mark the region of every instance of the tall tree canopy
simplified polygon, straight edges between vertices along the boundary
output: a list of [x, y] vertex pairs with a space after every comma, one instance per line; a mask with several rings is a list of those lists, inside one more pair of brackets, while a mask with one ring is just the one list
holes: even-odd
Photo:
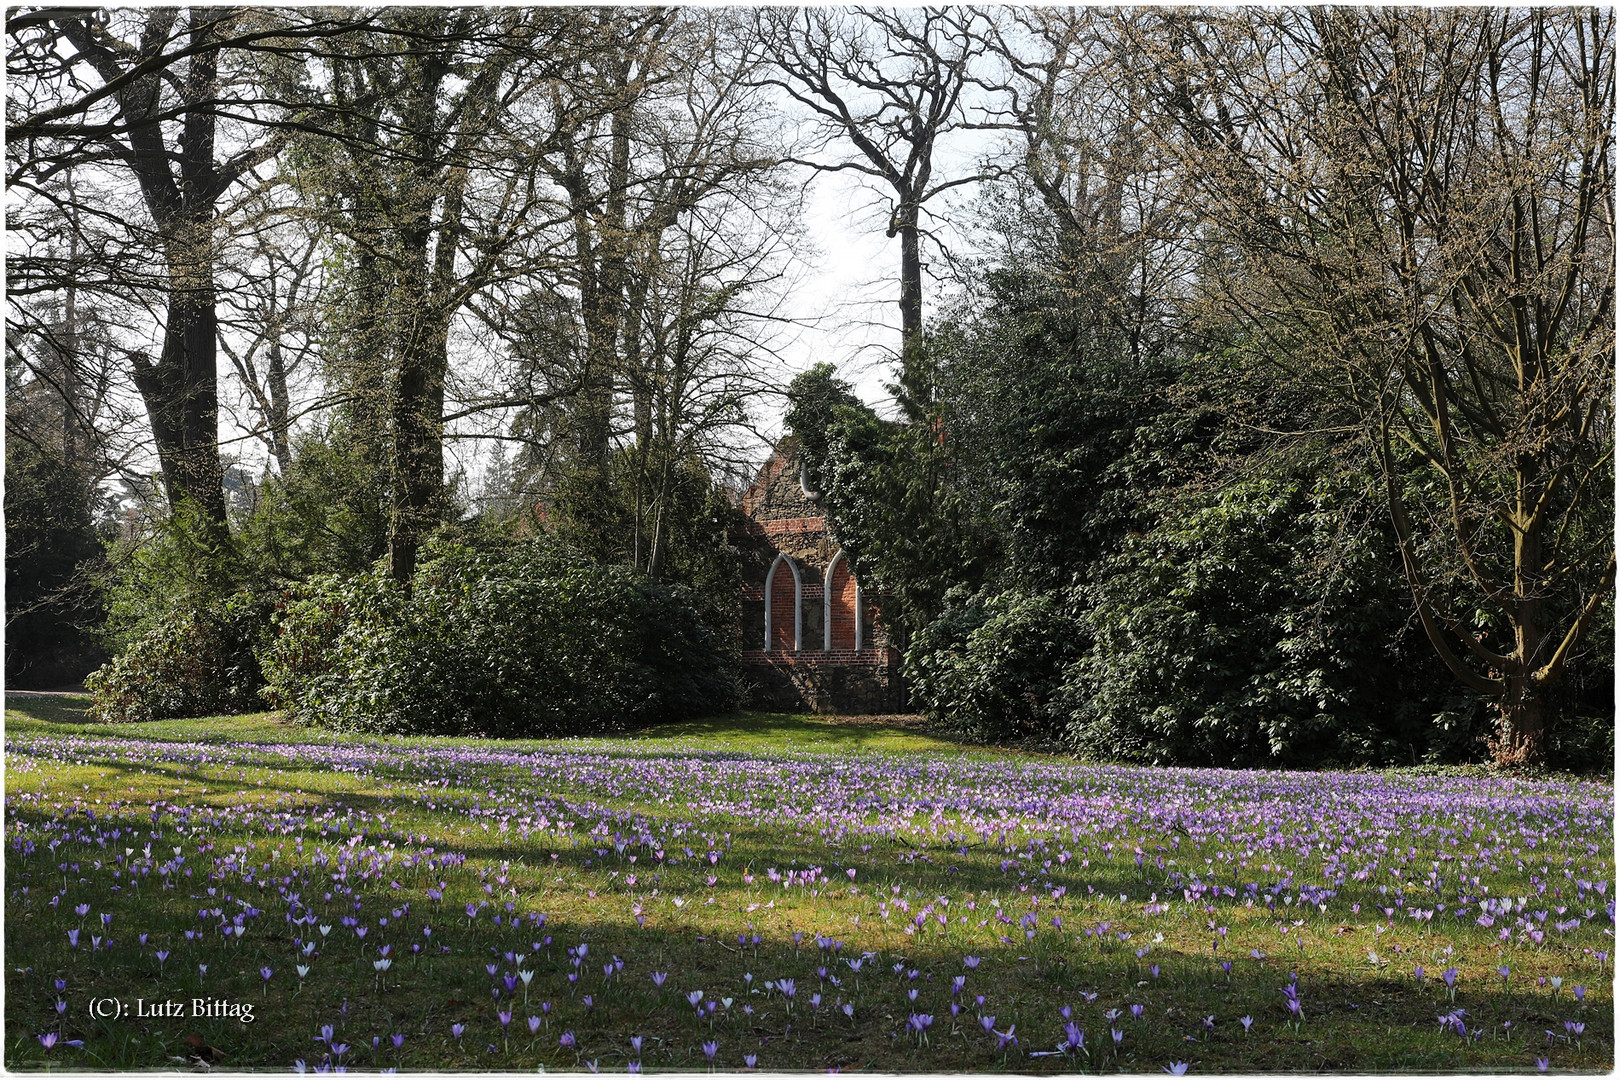
[[1321, 9], [1143, 14], [1123, 41], [1157, 128], [1207, 205], [1200, 238], [1208, 252], [1200, 285], [1254, 327], [1251, 354], [1318, 378], [1321, 391], [1354, 403], [1367, 428], [1385, 480], [1388, 506], [1417, 610], [1433, 646], [1459, 680], [1502, 703], [1499, 758], [1539, 761], [1551, 692], [1615, 581], [1612, 517], [1614, 352], [1614, 15], [1605, 9]]

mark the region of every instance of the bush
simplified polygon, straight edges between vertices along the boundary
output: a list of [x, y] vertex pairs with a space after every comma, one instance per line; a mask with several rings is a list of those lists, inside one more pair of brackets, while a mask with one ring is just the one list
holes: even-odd
[[1089, 756], [1159, 763], [1292, 766], [1420, 761], [1427, 757], [1475, 756], [1486, 727], [1482, 708], [1464, 703], [1419, 634], [1402, 623], [1410, 603], [1388, 542], [1372, 524], [1377, 515], [1329, 479], [1248, 480], [1208, 495], [1181, 498], [1147, 535], [1133, 539], [1086, 596], [1082, 620], [1095, 645], [1069, 671], [1062, 695], [1072, 745]]
[[135, 537], [115, 542], [109, 551], [103, 584], [107, 615], [101, 634], [104, 643], [115, 656], [169, 625], [210, 611], [221, 615], [233, 596], [246, 593], [270, 593], [274, 587], [256, 573], [253, 560], [244, 556], [237, 539], [225, 527], [214, 521], [188, 500], [173, 509], [170, 515]]
[[1052, 707], [1066, 664], [1081, 651], [1077, 621], [1065, 611], [1056, 596], [1009, 593], [965, 600], [948, 596], [946, 613], [923, 628], [907, 653], [906, 677], [913, 704], [936, 724], [985, 743], [1024, 738], [1053, 740], [1061, 736], [1066, 718]]
[[735, 705], [737, 686], [717, 637], [680, 590], [647, 585], [626, 568], [599, 566], [544, 541], [482, 551], [458, 544], [430, 545], [409, 593], [380, 572], [313, 583], [280, 614], [278, 635], [264, 656], [268, 700], [300, 719], [341, 730], [410, 734], [540, 737], [592, 733], [722, 711]]
[[171, 611], [148, 626], [118, 657], [90, 675], [85, 684], [93, 696], [90, 716], [100, 722], [132, 722], [247, 712], [261, 707], [259, 693], [265, 683], [254, 651], [266, 643], [270, 604], [249, 594], [238, 594], [206, 608]]
[[77, 469], [32, 441], [15, 435], [6, 441], [4, 486], [6, 613], [5, 672], [9, 686], [43, 688], [77, 681], [107, 657], [96, 645], [91, 632], [103, 615], [94, 586], [94, 569], [101, 561], [104, 549], [92, 515], [102, 497]]
[[1615, 720], [1613, 715], [1599, 716], [1577, 714], [1564, 716], [1549, 732], [1547, 750], [1548, 762], [1553, 768], [1579, 772], [1613, 773], [1615, 742]]

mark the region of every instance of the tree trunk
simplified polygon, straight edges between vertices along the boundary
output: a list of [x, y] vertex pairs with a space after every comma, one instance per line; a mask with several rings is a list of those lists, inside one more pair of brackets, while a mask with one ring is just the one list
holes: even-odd
[[[70, 285], [66, 291], [62, 332], [60, 336], [59, 355], [61, 360], [60, 391], [63, 401], [62, 436], [62, 459], [72, 470], [79, 467], [77, 440], [79, 421], [79, 341], [76, 287]], [[70, 264], [76, 262], [77, 250], [76, 237], [70, 234]]]
[[278, 335], [270, 341], [267, 376], [270, 402], [268, 421], [271, 429], [272, 451], [276, 459], [281, 476], [285, 478], [289, 475], [292, 462], [292, 453], [290, 443], [290, 408], [285, 363]]
[[575, 423], [579, 466], [583, 469], [605, 470], [611, 442], [612, 399], [619, 360], [628, 261], [627, 206], [630, 161], [631, 113], [628, 97], [629, 61], [620, 59], [615, 70], [613, 88], [623, 103], [611, 114], [609, 160], [600, 220], [591, 222], [589, 183], [582, 175], [577, 190], [569, 192], [573, 200], [577, 251], [581, 255], [580, 274], [593, 280], [580, 290], [586, 335], [586, 373]]
[[922, 278], [917, 205], [904, 201], [896, 212], [896, 228], [901, 241], [901, 288], [899, 301], [902, 323], [902, 353], [908, 354], [919, 345], [922, 336], [923, 312]]
[[1498, 703], [1500, 732], [1499, 737], [1491, 741], [1490, 748], [1496, 763], [1504, 765], [1538, 765], [1545, 761], [1546, 697], [1544, 689], [1533, 676], [1526, 672], [1509, 676], [1507, 693]]
[[660, 502], [654, 516], [654, 528], [651, 553], [649, 559], [647, 572], [649, 581], [656, 585], [661, 580], [665, 559], [665, 551], [667, 546], [665, 521], [664, 504]]
[[226, 520], [222, 470], [218, 450], [217, 370], [215, 348], [216, 329], [212, 278], [204, 284], [172, 289], [162, 353], [156, 366], [137, 353], [134, 379], [146, 405], [161, 466], [166, 497], [173, 511], [184, 502], [192, 502], [211, 520], [223, 526]]
[[[433, 132], [437, 118], [435, 92], [443, 77], [439, 64], [433, 59], [426, 61], [415, 101], [407, 114], [417, 159], [411, 190], [420, 201], [409, 209], [406, 226], [402, 228], [392, 303], [401, 309], [393, 312], [397, 368], [391, 397], [392, 499], [388, 546], [388, 571], [409, 596], [422, 540], [437, 521], [443, 482], [442, 427], [445, 368], [447, 361], [447, 318], [435, 308], [429, 265], [429, 251], [435, 229], [433, 198], [439, 187], [432, 165]], [[440, 231], [438, 242], [440, 255], [453, 240]], [[447, 205], [454, 196], [446, 192]]]
[[1506, 672], [1506, 692], [1499, 701], [1500, 723], [1499, 737], [1490, 745], [1497, 763], [1507, 765], [1542, 765], [1545, 759], [1544, 736], [1549, 724], [1556, 724], [1557, 716], [1550, 714], [1546, 683], [1557, 674], [1543, 669], [1546, 642], [1545, 605], [1541, 597], [1542, 528], [1534, 505], [1542, 490], [1533, 455], [1522, 456], [1517, 467], [1518, 504], [1515, 515], [1514, 550], [1514, 577], [1512, 623], [1515, 647], [1511, 657], [1515, 665]]
[[421, 540], [441, 520], [444, 483], [442, 421], [447, 363], [447, 319], [433, 314], [419, 337], [408, 342], [402, 354], [393, 412], [395, 483], [388, 556], [390, 575], [408, 590], [414, 574]]
[[648, 566], [648, 579], [655, 584], [661, 581], [666, 559], [667, 540], [666, 511], [671, 499], [672, 464], [670, 447], [666, 442], [663, 448], [658, 494], [655, 503], [654, 528]]
[[[184, 107], [176, 151], [170, 151], [156, 115], [160, 106], [158, 75], [128, 80], [127, 58], [113, 54], [90, 30], [87, 21], [64, 19], [61, 29], [106, 82], [127, 80], [117, 94], [120, 112], [129, 125], [127, 159], [159, 235], [166, 265], [167, 319], [158, 364], [138, 354], [133, 359], [135, 381], [147, 409], [171, 509], [189, 500], [223, 530], [227, 522], [218, 447], [217, 360], [213, 256], [215, 205], [222, 182], [214, 160], [216, 121], [212, 100], [217, 90], [217, 27], [201, 8], [189, 11], [191, 54], [179, 91]], [[155, 42], [168, 36], [177, 16], [174, 9], [154, 9], [148, 16], [144, 35]]]
[[[455, 260], [463, 233], [463, 212], [468, 173], [461, 154], [463, 132], [450, 156], [454, 162], [441, 178], [435, 163], [442, 154], [438, 95], [448, 69], [438, 57], [425, 60], [416, 98], [407, 114], [416, 156], [416, 177], [411, 189], [422, 201], [412, 209], [412, 225], [404, 229], [398, 295], [415, 306], [402, 314], [410, 328], [400, 343], [398, 375], [393, 399], [394, 487], [389, 543], [389, 573], [409, 593], [422, 539], [444, 518], [443, 418], [448, 359], [449, 323], [458, 304]], [[492, 90], [491, 69], [485, 69], [468, 95], [469, 104]], [[438, 219], [434, 220], [435, 200], [439, 202]]]

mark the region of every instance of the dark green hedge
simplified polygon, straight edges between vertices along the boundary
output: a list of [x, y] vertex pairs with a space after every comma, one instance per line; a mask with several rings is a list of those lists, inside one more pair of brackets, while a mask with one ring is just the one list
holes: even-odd
[[299, 719], [342, 730], [412, 734], [536, 737], [587, 734], [722, 711], [735, 705], [738, 686], [719, 639], [681, 590], [649, 585], [627, 569], [602, 566], [538, 540], [491, 552], [446, 545], [423, 562], [409, 594], [380, 571], [348, 579], [329, 579], [307, 586], [280, 614], [276, 639], [263, 656], [269, 700]]
[[121, 654], [85, 679], [92, 696], [91, 717], [101, 722], [130, 722], [239, 713], [262, 708], [260, 692], [265, 684], [255, 652], [268, 641], [270, 601], [243, 592], [201, 608], [176, 610], [165, 614], [132, 641]]
[[[1244, 767], [1464, 761], [1481, 756], [1489, 727], [1486, 709], [1449, 678], [1407, 615], [1410, 597], [1375, 518], [1343, 487], [1310, 478], [1255, 478], [1211, 492], [1182, 494], [1166, 505], [1159, 522], [1100, 565], [1093, 581], [1063, 591], [952, 595], [945, 613], [917, 634], [906, 657], [912, 701], [936, 723], [988, 743], [1030, 737], [1067, 747], [1090, 759]], [[1588, 726], [1562, 735], [1577, 753], [1601, 753], [1602, 730]]]

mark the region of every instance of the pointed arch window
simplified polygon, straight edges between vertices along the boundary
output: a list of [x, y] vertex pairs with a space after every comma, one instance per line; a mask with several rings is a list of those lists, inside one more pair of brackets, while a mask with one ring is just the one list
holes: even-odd
[[[802, 579], [795, 561], [785, 554], [779, 554], [767, 574], [764, 591], [765, 610], [763, 647], [765, 651], [800, 650], [802, 630]], [[792, 595], [791, 606], [786, 603], [785, 588], [779, 588], [778, 576], [784, 564], [792, 574]]]
[[865, 604], [863, 592], [844, 553], [841, 549], [827, 566], [824, 587], [824, 648], [828, 650], [852, 647], [858, 651], [864, 647]]

